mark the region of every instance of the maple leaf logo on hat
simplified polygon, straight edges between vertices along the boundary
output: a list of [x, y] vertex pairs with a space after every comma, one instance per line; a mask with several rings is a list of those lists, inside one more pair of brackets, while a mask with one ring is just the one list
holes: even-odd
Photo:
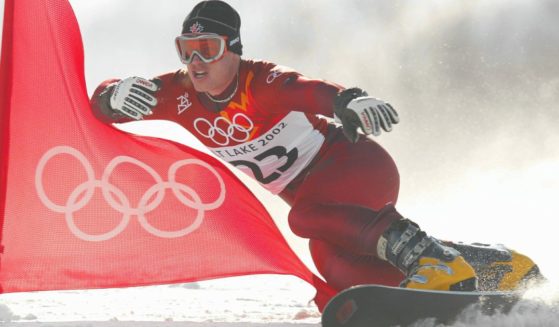
[[196, 22], [192, 25], [191, 25], [189, 29], [191, 33], [200, 33], [204, 30], [204, 26], [199, 23], [200, 22]]
[[203, 0], [195, 6], [184, 20], [182, 25], [181, 34], [210, 33], [228, 37], [229, 43], [226, 50], [242, 56], [242, 45], [240, 35], [241, 18], [237, 11], [224, 1], [220, 0]]

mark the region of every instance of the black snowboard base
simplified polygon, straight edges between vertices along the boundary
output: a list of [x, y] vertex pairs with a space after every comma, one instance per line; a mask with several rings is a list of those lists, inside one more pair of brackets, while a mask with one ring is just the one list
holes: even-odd
[[430, 318], [435, 318], [437, 323], [452, 323], [460, 313], [467, 309], [472, 308], [484, 314], [489, 315], [499, 312], [508, 312], [520, 298], [523, 293], [511, 292], [461, 292], [420, 290], [374, 285], [363, 285], [350, 288], [339, 293], [326, 305], [322, 318], [322, 327], [356, 327], [407, 326], [419, 320]]

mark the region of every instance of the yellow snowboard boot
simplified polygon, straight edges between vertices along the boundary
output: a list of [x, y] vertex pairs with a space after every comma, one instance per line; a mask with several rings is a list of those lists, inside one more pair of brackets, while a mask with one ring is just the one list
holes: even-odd
[[[403, 272], [407, 276], [400, 286], [410, 288], [436, 290], [469, 291], [477, 290], [477, 281], [475, 269], [461, 256], [460, 252], [452, 247], [444, 245], [441, 241], [427, 235], [413, 222], [400, 216], [400, 219], [395, 221], [387, 228], [378, 241], [377, 250], [377, 256], [389, 262]], [[383, 209], [379, 214], [398, 214], [392, 205]]]
[[515, 251], [511, 250], [500, 244], [496, 245], [491, 245], [476, 243], [471, 244], [443, 242], [447, 246], [451, 247], [459, 251], [468, 263], [473, 267], [477, 274], [478, 278], [478, 287], [480, 291], [511, 291], [542, 282], [546, 280], [535, 263], [528, 257]]

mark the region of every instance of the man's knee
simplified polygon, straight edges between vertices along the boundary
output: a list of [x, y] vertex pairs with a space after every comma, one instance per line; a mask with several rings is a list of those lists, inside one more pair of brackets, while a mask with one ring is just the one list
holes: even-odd
[[310, 229], [312, 228], [312, 222], [309, 221], [309, 217], [312, 211], [312, 204], [298, 204], [293, 206], [288, 215], [288, 221], [290, 228], [294, 234], [300, 237], [307, 238], [311, 237]]

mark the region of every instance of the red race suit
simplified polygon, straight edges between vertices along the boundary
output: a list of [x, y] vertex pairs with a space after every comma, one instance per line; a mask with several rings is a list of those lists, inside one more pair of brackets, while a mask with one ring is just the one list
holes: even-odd
[[[322, 80], [310, 79], [290, 69], [265, 62], [241, 59], [237, 94], [226, 104], [212, 103], [205, 94], [196, 92], [185, 69], [161, 75], [161, 89], [155, 94], [159, 102], [145, 119], [169, 120], [179, 124], [193, 134], [219, 158], [229, 163], [255, 179], [266, 189], [282, 198], [291, 205], [289, 224], [295, 234], [310, 239], [310, 250], [317, 268], [329, 284], [338, 289], [343, 289], [356, 284], [371, 283], [390, 285], [397, 285], [403, 278], [398, 270], [376, 256], [376, 246], [379, 237], [392, 221], [377, 219], [376, 213], [388, 203], [396, 203], [399, 187], [399, 177], [397, 169], [390, 155], [372, 139], [363, 136], [354, 145], [344, 138], [340, 128], [328, 121], [325, 117], [333, 117], [333, 99], [342, 87]], [[99, 96], [106, 87], [119, 80], [106, 80], [96, 90], [91, 101], [95, 116], [108, 123], [123, 122], [127, 119], [113, 120], [101, 113]]]

